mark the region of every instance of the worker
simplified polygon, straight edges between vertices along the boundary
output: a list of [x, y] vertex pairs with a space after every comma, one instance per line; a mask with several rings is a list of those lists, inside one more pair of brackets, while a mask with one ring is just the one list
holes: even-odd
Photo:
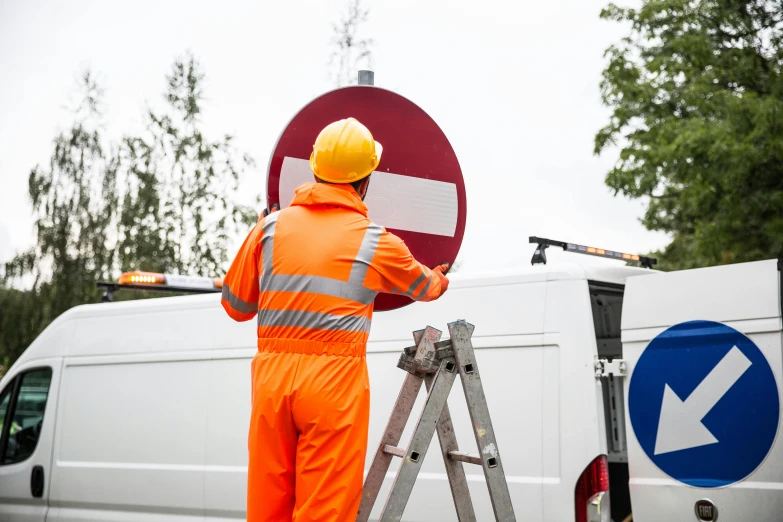
[[230, 317], [241, 322], [257, 317], [258, 352], [251, 365], [252, 399], [249, 439], [247, 518], [248, 522], [343, 522], [355, 520], [360, 502], [369, 423], [369, 383], [365, 354], [376, 294], [383, 292], [401, 294], [422, 302], [439, 298], [448, 289], [447, 264], [430, 269], [415, 260], [402, 240], [370, 220], [364, 201], [372, 173], [379, 165], [383, 148], [357, 119], [349, 118], [327, 125], [316, 138], [309, 162], [315, 181], [298, 187], [290, 207], [262, 215], [241, 248], [224, 279], [222, 304]]

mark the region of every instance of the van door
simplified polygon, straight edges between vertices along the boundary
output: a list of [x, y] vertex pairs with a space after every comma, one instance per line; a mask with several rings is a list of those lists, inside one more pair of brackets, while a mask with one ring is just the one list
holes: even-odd
[[624, 387], [627, 400], [626, 418], [631, 498], [634, 522], [735, 520], [780, 521], [783, 511], [783, 446], [776, 443], [780, 418], [780, 384], [782, 379], [780, 294], [781, 286], [778, 263], [773, 260], [629, 278], [627, 282], [622, 317], [623, 354], [631, 374]]
[[0, 519], [4, 522], [44, 522], [48, 507], [48, 495], [52, 453], [52, 444], [55, 422], [56, 400], [61, 364], [61, 358], [35, 360], [12, 370], [14, 374], [8, 376], [0, 393]]

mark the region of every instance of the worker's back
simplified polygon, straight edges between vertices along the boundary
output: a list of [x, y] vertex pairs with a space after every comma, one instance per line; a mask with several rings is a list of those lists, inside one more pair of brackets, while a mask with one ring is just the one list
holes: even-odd
[[331, 344], [324, 353], [344, 354], [360, 352], [368, 337], [374, 299], [378, 292], [399, 293], [417, 300], [430, 300], [440, 296], [440, 282], [433, 272], [416, 262], [401, 240], [367, 219], [367, 208], [350, 185], [311, 183], [299, 188], [291, 207], [262, 218], [247, 239], [224, 281], [224, 307], [237, 320], [249, 320], [258, 312], [258, 336], [260, 349], [264, 340], [289, 343], [295, 351], [297, 343], [324, 342]]
[[[382, 231], [360, 211], [363, 204], [349, 188], [313, 184], [300, 191], [297, 204], [267, 217], [261, 224], [260, 289], [259, 338], [307, 339], [320, 341], [366, 343], [372, 312], [372, 303], [376, 293], [364, 285], [365, 276]], [[284, 317], [283, 310], [287, 311], [288, 318]]]

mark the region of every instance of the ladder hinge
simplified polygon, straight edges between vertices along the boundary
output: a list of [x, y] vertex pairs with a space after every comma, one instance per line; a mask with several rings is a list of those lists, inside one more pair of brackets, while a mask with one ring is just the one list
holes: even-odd
[[625, 360], [621, 359], [614, 359], [610, 361], [606, 359], [600, 359], [596, 357], [594, 365], [595, 375], [596, 378], [606, 377], [612, 375], [619, 377], [623, 377], [627, 376], [627, 364]]

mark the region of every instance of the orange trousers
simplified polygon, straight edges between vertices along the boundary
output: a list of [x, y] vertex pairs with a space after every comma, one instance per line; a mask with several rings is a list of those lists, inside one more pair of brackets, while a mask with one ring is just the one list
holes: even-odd
[[252, 361], [252, 408], [249, 437], [247, 522], [343, 522], [355, 520], [361, 497], [369, 421], [369, 381], [364, 351], [362, 346], [361, 355], [326, 355], [272, 351], [260, 351]]

